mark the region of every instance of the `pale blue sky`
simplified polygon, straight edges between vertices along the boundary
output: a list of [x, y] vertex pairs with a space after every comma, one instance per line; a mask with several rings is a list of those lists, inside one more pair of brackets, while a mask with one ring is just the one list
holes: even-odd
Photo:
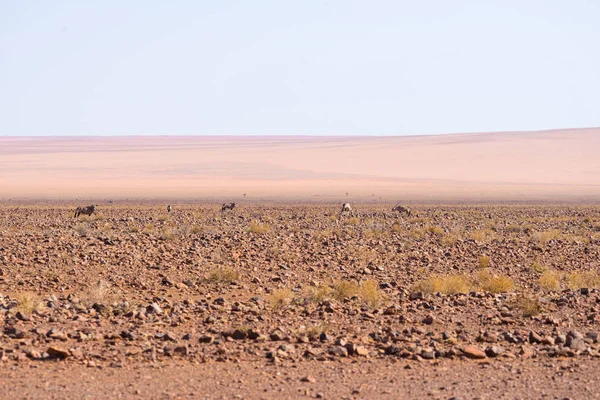
[[146, 0], [58, 1], [0, 0], [0, 135], [245, 134], [382, 135], [518, 130], [600, 126], [600, 1], [590, 0], [410, 0], [342, 0], [150, 1]]

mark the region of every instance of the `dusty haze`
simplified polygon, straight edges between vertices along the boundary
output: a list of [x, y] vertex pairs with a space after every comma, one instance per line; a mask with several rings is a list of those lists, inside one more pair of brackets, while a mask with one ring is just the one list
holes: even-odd
[[600, 128], [588, 129], [523, 132], [460, 134], [430, 136], [378, 137], [258, 137], [163, 136], [99, 137], [0, 137], [0, 199], [183, 199], [243, 199], [246, 192], [246, 200], [333, 200], [337, 199], [399, 201], [572, 201], [595, 202], [600, 200]]

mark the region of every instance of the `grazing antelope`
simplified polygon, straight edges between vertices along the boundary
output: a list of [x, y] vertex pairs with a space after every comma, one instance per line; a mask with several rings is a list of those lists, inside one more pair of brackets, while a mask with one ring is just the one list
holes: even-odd
[[352, 208], [350, 204], [351, 203], [343, 203], [342, 206], [340, 214], [340, 216], [346, 212], [348, 213], [352, 213]]
[[223, 203], [222, 205], [221, 212], [223, 212], [229, 209], [229, 210], [233, 210], [235, 208], [236, 204], [237, 203]]
[[167, 212], [170, 213], [172, 212], [172, 206], [170, 203], [167, 207]]
[[83, 207], [77, 207], [75, 211], [74, 218], [78, 218], [80, 214], [82, 214], [90, 216], [94, 213], [95, 210], [97, 205], [89, 205], [91, 206]]
[[399, 214], [406, 213], [409, 217], [411, 214], [411, 210], [407, 207], [400, 205], [396, 205], [392, 210], [394, 212], [398, 212]]

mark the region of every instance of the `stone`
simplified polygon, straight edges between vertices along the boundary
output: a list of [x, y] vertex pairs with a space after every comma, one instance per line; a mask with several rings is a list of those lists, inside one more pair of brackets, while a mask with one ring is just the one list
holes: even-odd
[[488, 357], [497, 357], [505, 353], [505, 351], [504, 347], [498, 346], [491, 346], [486, 348], [485, 353]]
[[332, 355], [340, 357], [347, 357], [348, 355], [348, 351], [345, 347], [339, 346], [334, 346], [329, 349], [329, 353]]
[[468, 358], [473, 359], [484, 359], [487, 357], [485, 352], [476, 347], [471, 345], [467, 345], [462, 349], [463, 355], [464, 355]]
[[64, 359], [68, 358], [70, 354], [67, 350], [60, 347], [55, 346], [51, 346], [46, 351], [50, 357], [62, 359]]
[[316, 380], [313, 376], [309, 375], [308, 375], [300, 379], [302, 380], [300, 381], [304, 382], [315, 383], [316, 381]]

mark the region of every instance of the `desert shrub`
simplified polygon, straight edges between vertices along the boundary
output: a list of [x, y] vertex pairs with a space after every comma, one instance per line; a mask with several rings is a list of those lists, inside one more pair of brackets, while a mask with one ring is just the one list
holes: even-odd
[[155, 229], [153, 224], [146, 224], [142, 232], [144, 234], [150, 235], [150, 234], [154, 233], [154, 231]]
[[95, 304], [108, 304], [112, 302], [112, 295], [111, 291], [110, 286], [107, 281], [100, 280], [97, 284], [91, 287], [81, 295], [81, 301], [85, 306], [90, 307]]
[[83, 237], [87, 236], [88, 230], [86, 226], [81, 224], [79, 224], [75, 229], [76, 233]]
[[542, 307], [538, 297], [536, 298], [525, 295], [520, 295], [514, 300], [512, 304], [512, 308], [519, 311], [525, 317], [529, 317], [534, 316], [538, 314], [542, 311]]
[[17, 301], [17, 305], [16, 310], [24, 314], [30, 314], [35, 311], [41, 308], [42, 304], [41, 299], [36, 294], [29, 292], [25, 292], [19, 294], [15, 296], [15, 300]]
[[470, 236], [474, 240], [479, 243], [487, 243], [493, 241], [495, 238], [495, 234], [492, 230], [488, 229], [479, 229], [479, 230], [472, 231]]
[[332, 328], [331, 324], [325, 323], [321, 323], [305, 330], [304, 333], [308, 337], [312, 340], [315, 340], [319, 338], [321, 334], [325, 333], [331, 330]]
[[600, 287], [600, 274], [595, 271], [579, 271], [567, 274], [565, 279], [568, 289], [592, 288]]
[[92, 219], [87, 215], [80, 215], [78, 219], [81, 222], [88, 222]]
[[230, 267], [219, 267], [212, 269], [209, 273], [208, 280], [217, 283], [224, 283], [228, 284], [237, 281], [239, 278], [239, 272]]
[[558, 291], [560, 288], [560, 274], [555, 271], [551, 270], [545, 270], [539, 278], [538, 283], [541, 289], [545, 291]]
[[398, 222], [394, 222], [391, 228], [392, 232], [397, 233], [402, 233], [402, 227]]
[[439, 292], [445, 294], [468, 293], [471, 289], [472, 283], [465, 275], [447, 275], [445, 276], [433, 276], [425, 280], [419, 282], [414, 286], [413, 291], [417, 291], [427, 293], [434, 293]]
[[519, 233], [523, 230], [522, 229], [519, 225], [514, 224], [510, 224], [506, 226], [505, 230], [510, 233]]
[[204, 230], [204, 228], [202, 226], [198, 225], [194, 225], [193, 227], [192, 225], [191, 232], [193, 234], [199, 234], [203, 232]]
[[444, 229], [438, 226], [429, 225], [425, 228], [426, 232], [427, 232], [433, 235], [439, 236], [444, 234]]
[[93, 215], [92, 213], [91, 220], [94, 221], [101, 221], [105, 219], [105, 215], [102, 213], [94, 213]]
[[274, 310], [278, 310], [283, 308], [288, 305], [292, 302], [295, 296], [293, 292], [289, 289], [279, 289], [274, 291], [269, 295], [267, 300], [271, 306]]
[[367, 280], [362, 282], [359, 286], [359, 298], [367, 305], [372, 308], [377, 308], [382, 304], [383, 300], [383, 295], [380, 290], [377, 282], [371, 280]]
[[261, 235], [268, 233], [271, 229], [270, 226], [264, 223], [261, 223], [254, 221], [253, 222], [252, 221], [247, 229], [247, 231], [254, 234]]
[[350, 225], [358, 225], [360, 223], [360, 219], [357, 217], [352, 217], [348, 219], [347, 219], [346, 223]]
[[159, 221], [163, 222], [168, 220], [169, 218], [169, 216], [167, 215], [160, 215], [158, 218]]
[[480, 284], [481, 290], [492, 293], [503, 293], [511, 291], [514, 287], [514, 281], [510, 277], [501, 275], [500, 276], [493, 274], [487, 270], [483, 270], [478, 273], [478, 277]]
[[489, 256], [483, 255], [479, 257], [479, 267], [483, 269], [488, 268], [489, 268], [491, 263], [491, 259]]
[[533, 240], [539, 245], [544, 245], [548, 243], [549, 241], [558, 239], [561, 235], [560, 231], [556, 229], [552, 229], [554, 230], [543, 231], [541, 232], [537, 232], [532, 235]]
[[543, 273], [546, 269], [547, 268], [543, 265], [537, 260], [535, 261], [534, 261], [531, 268], [536, 272], [539, 273]]
[[458, 238], [456, 235], [452, 234], [449, 234], [442, 237], [441, 242], [444, 245], [448, 246], [452, 246], [456, 244], [458, 240]]
[[320, 285], [320, 286], [308, 289], [308, 293], [307, 298], [311, 301], [317, 302], [321, 302], [327, 299], [332, 297], [333, 290], [330, 286], [324, 285]]
[[423, 238], [424, 237], [426, 232], [425, 229], [419, 228], [414, 229], [409, 231], [409, 236], [414, 239], [418, 240]]
[[171, 229], [166, 228], [161, 230], [159, 237], [160, 240], [167, 241], [173, 240], [175, 236], [174, 233], [175, 232]]
[[358, 295], [359, 291], [359, 287], [357, 283], [350, 281], [345, 281], [341, 280], [343, 281], [338, 281], [334, 283], [332, 290], [332, 294], [331, 294], [333, 298], [340, 301], [346, 298]]

